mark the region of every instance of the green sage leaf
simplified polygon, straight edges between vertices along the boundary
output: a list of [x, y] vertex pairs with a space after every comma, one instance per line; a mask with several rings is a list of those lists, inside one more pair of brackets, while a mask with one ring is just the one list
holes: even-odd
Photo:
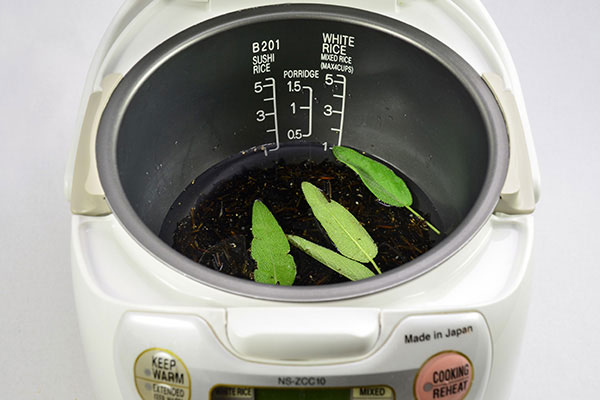
[[300, 237], [292, 235], [288, 235], [287, 237], [290, 243], [325, 265], [347, 278], [353, 281], [364, 279], [374, 276], [374, 273], [364, 265], [341, 255], [329, 249], [316, 244]]
[[376, 265], [373, 260], [377, 254], [378, 250], [377, 246], [371, 237], [365, 229], [353, 215], [340, 204], [332, 200], [328, 200], [318, 188], [308, 182], [302, 182], [301, 187], [306, 199], [312, 210], [314, 215], [321, 224], [336, 247], [343, 255], [354, 260], [362, 262], [371, 262], [379, 272], [379, 268]]
[[356, 172], [367, 187], [379, 200], [386, 204], [399, 207], [406, 207], [412, 205], [413, 200], [411, 193], [403, 179], [399, 177], [388, 167], [370, 158], [365, 156], [354, 150], [343, 146], [335, 146], [332, 150], [335, 157], [340, 161]]
[[296, 266], [293, 257], [289, 254], [290, 246], [285, 234], [273, 215], [261, 201], [257, 200], [254, 203], [252, 213], [252, 227], [253, 239], [251, 245], [251, 256], [257, 263], [257, 268], [254, 272], [254, 278], [256, 282], [272, 284], [277, 284], [289, 286], [293, 284], [296, 274]]
[[357, 173], [367, 188], [382, 202], [389, 205], [399, 207], [405, 207], [417, 217], [422, 220], [438, 235], [441, 233], [439, 230], [409, 206], [414, 202], [410, 191], [403, 179], [397, 176], [391, 169], [377, 161], [365, 156], [354, 150], [343, 146], [336, 146], [331, 149], [335, 157]]

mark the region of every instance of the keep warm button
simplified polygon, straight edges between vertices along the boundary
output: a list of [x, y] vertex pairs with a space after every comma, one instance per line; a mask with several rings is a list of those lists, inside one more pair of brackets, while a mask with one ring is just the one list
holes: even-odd
[[191, 387], [190, 376], [186, 366], [180, 358], [169, 350], [157, 348], [152, 348], [144, 351], [139, 355], [134, 365], [135, 383], [138, 393], [143, 400], [189, 400], [191, 396]]
[[446, 351], [437, 354], [426, 361], [420, 369], [415, 379], [415, 395], [417, 400], [431, 400], [435, 399], [452, 400], [461, 400], [465, 398], [470, 390], [473, 379], [473, 366], [470, 360], [463, 354], [453, 351]]

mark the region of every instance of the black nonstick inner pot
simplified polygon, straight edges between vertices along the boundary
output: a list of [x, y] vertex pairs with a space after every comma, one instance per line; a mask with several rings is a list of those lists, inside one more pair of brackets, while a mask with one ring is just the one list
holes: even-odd
[[[245, 10], [203, 22], [173, 37], [150, 52], [127, 73], [111, 97], [100, 123], [96, 151], [101, 182], [115, 216], [139, 243], [167, 265], [192, 278], [219, 289], [252, 297], [286, 301], [326, 301], [360, 296], [391, 288], [433, 269], [464, 246], [489, 218], [498, 200], [508, 165], [508, 138], [502, 114], [491, 92], [476, 72], [453, 51], [427, 34], [401, 22], [359, 10], [332, 6], [284, 5]], [[211, 166], [253, 147], [273, 158], [277, 154], [272, 126], [257, 111], [269, 112], [265, 83], [276, 81], [280, 147], [302, 142], [338, 144], [339, 121], [326, 115], [325, 103], [334, 105], [335, 94], [344, 93], [343, 145], [366, 151], [397, 167], [424, 191], [436, 207], [448, 235], [434, 249], [393, 271], [362, 281], [314, 287], [277, 287], [233, 278], [204, 267], [179, 254], [157, 236], [170, 206], [191, 181]], [[312, 88], [313, 115], [311, 136], [299, 140], [286, 138], [287, 128], [305, 128], [307, 119], [289, 112], [291, 101], [308, 101], [307, 90], [293, 92], [295, 79]], [[353, 38], [351, 47], [346, 43], [344, 62], [322, 65], [323, 44], [326, 32]], [[253, 54], [273, 54], [267, 72], [253, 70]], [[290, 70], [319, 71], [319, 78], [288, 78]], [[325, 75], [345, 77], [345, 87], [326, 84]], [[265, 53], [257, 52], [254, 43], [265, 44]]]

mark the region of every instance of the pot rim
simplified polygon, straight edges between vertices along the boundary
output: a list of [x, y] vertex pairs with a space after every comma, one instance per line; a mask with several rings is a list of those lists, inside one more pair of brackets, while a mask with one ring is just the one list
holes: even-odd
[[[342, 300], [364, 296], [399, 286], [432, 270], [461, 250], [479, 231], [490, 217], [499, 199], [499, 195], [507, 174], [509, 150], [506, 125], [498, 103], [485, 82], [469, 64], [451, 49], [433, 37], [407, 24], [379, 14], [347, 7], [324, 5], [294, 5], [288, 4], [254, 8], [226, 14], [197, 24], [170, 38], [143, 57], [123, 78], [113, 93], [101, 118], [96, 144], [98, 171], [106, 199], [116, 218], [137, 243], [167, 266], [194, 280], [220, 290], [247, 297], [275, 301], [309, 303]], [[119, 127], [130, 102], [144, 81], [161, 65], [173, 56], [190, 46], [209, 37], [240, 26], [282, 19], [308, 19], [327, 20], [350, 23], [377, 30], [414, 45], [434, 58], [448, 69], [467, 90], [479, 110], [489, 138], [489, 158], [482, 189], [469, 212], [456, 228], [432, 249], [400, 267], [366, 280], [315, 286], [293, 286], [287, 287], [268, 285], [230, 276], [202, 266], [173, 249], [148, 228], [139, 217], [128, 200], [121, 183], [117, 166], [117, 148]]]

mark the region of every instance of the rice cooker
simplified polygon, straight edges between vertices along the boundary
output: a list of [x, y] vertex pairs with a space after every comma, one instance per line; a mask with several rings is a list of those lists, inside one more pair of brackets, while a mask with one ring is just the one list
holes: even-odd
[[[104, 36], [89, 73], [79, 118], [80, 131], [67, 174], [66, 190], [72, 209], [72, 261], [73, 283], [82, 340], [97, 399], [194, 400], [266, 399], [503, 400], [509, 398], [527, 312], [533, 233], [533, 213], [540, 191], [534, 150], [517, 75], [503, 39], [478, 0], [344, 0], [285, 2], [270, 0], [129, 0], [123, 5]], [[160, 234], [162, 223], [178, 197], [201, 172], [247, 151], [263, 159], [284, 157], [287, 149], [299, 144], [307, 148], [300, 158], [331, 152], [331, 146], [343, 145], [367, 151], [401, 170], [429, 196], [439, 211], [446, 235], [432, 250], [399, 267], [367, 280], [318, 286], [267, 285], [222, 274], [176, 252]]]

